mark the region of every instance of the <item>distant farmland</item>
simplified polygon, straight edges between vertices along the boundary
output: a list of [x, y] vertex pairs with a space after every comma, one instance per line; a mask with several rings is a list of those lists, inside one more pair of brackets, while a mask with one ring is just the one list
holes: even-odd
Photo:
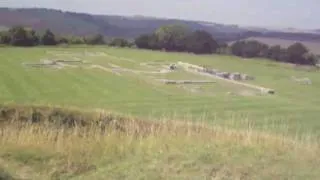
[[[280, 39], [276, 38], [272, 38], [256, 37], [252, 37], [250, 38], [245, 39], [248, 40], [256, 40], [263, 43], [270, 45], [281, 45], [283, 47], [287, 47], [296, 42], [298, 41]], [[304, 44], [312, 53], [320, 55], [320, 42], [303, 41], [299, 41], [300, 42]], [[230, 42], [231, 45], [234, 42]]]

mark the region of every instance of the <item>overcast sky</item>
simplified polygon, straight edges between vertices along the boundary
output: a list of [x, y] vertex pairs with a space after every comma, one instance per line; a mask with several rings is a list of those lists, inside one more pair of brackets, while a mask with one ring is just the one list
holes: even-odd
[[0, 0], [0, 7], [41, 7], [99, 14], [135, 15], [139, 15], [197, 20], [203, 20], [220, 23], [268, 27], [273, 27], [282, 28], [291, 27], [307, 29], [314, 28], [320, 28], [320, 0]]

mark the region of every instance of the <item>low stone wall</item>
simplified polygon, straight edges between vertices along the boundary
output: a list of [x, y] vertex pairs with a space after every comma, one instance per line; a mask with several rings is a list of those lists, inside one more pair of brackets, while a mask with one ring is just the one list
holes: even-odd
[[193, 70], [198, 72], [202, 72], [206, 73], [223, 78], [228, 79], [236, 80], [237, 81], [254, 80], [254, 77], [246, 74], [238, 73], [240, 72], [235, 72], [233, 73], [220, 71], [216, 69], [213, 69], [202, 66], [198, 66], [193, 64], [185, 63], [180, 61], [179, 60], [178, 65], [181, 66], [186, 69]]
[[215, 81], [211, 81], [199, 80], [173, 80], [163, 79], [158, 80], [166, 84], [201, 84], [212, 83], [216, 83]]
[[[208, 76], [219, 79], [224, 80], [231, 83], [239, 85], [258, 90], [262, 93], [265, 94], [275, 94], [275, 91], [272, 89], [266, 88], [259, 86], [254, 85], [241, 82], [230, 78], [230, 76], [233, 76], [233, 78], [240, 78], [241, 77], [244, 76], [239, 73], [238, 73], [233, 73], [233, 74], [226, 72], [219, 72], [212, 70], [211, 69], [211, 73], [208, 73], [208, 71], [206, 68], [188, 63], [178, 62], [178, 65], [182, 66], [184, 68], [188, 71], [197, 73], [199, 74]], [[250, 77], [251, 79], [253, 78], [251, 77]], [[240, 77], [239, 76], [239, 75], [240, 74]]]

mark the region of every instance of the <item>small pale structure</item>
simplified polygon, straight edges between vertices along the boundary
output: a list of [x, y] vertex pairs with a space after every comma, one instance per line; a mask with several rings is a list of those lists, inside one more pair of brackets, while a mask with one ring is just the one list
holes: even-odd
[[176, 64], [170, 64], [170, 67], [169, 65], [170, 70], [173, 70], [177, 69], [177, 68]]
[[216, 75], [220, 77], [223, 77], [223, 72], [218, 72]]
[[275, 90], [271, 89], [263, 88], [261, 88], [261, 93], [264, 94], [275, 94]]
[[[215, 72], [215, 73], [214, 76], [217, 76], [226, 80], [232, 83], [244, 86], [255, 89], [261, 92], [261, 94], [275, 94], [275, 90], [249, 84], [237, 81], [230, 81], [231, 79], [246, 80], [252, 80], [255, 78], [244, 74], [237, 73], [221, 72]], [[210, 70], [207, 68], [195, 65], [194, 64], [184, 63], [180, 61], [176, 64], [181, 67], [187, 70], [188, 71], [197, 72], [203, 74], [210, 74], [214, 73], [214, 71]], [[190, 83], [192, 82], [184, 81], [179, 81], [181, 82], [173, 81], [166, 81], [165, 83], [169, 84], [186, 83]]]
[[292, 80], [301, 84], [310, 85], [312, 84], [311, 80], [308, 78], [297, 78], [293, 76], [292, 77], [291, 76]]
[[230, 75], [230, 79], [234, 80], [239, 81], [242, 79], [241, 76], [241, 74], [239, 73], [233, 73]]
[[252, 76], [250, 76], [246, 74], [241, 74], [241, 79], [244, 80], [253, 80], [256, 79]]
[[159, 81], [161, 81], [166, 84], [204, 84], [213, 83], [217, 83], [214, 81], [198, 80], [173, 80], [163, 79], [159, 79]]
[[215, 75], [218, 73], [218, 70], [214, 69], [205, 69], [205, 72], [210, 74]]
[[229, 79], [229, 78], [231, 74], [228, 72], [223, 72], [219, 73], [219, 76], [223, 78]]
[[58, 59], [59, 60], [55, 60], [55, 62], [68, 63], [83, 63], [83, 61], [79, 59], [70, 60], [66, 60]]
[[57, 64], [56, 61], [49, 60], [45, 59], [44, 59], [40, 61], [43, 63], [41, 64], [46, 65], [56, 65]]

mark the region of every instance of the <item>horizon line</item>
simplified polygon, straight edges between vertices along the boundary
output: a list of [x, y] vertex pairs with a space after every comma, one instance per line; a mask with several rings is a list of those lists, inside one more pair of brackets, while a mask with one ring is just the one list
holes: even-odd
[[246, 25], [227, 23], [221, 23], [205, 20], [197, 20], [178, 18], [173, 17], [153, 16], [148, 16], [141, 14], [127, 15], [111, 13], [111, 14], [96, 13], [73, 10], [70, 10], [55, 8], [39, 7], [35, 6], [33, 7], [0, 7], [0, 9], [43, 9], [50, 10], [61, 11], [65, 13], [79, 13], [91, 15], [102, 16], [111, 16], [126, 17], [130, 18], [139, 16], [142, 17], [151, 19], [168, 20], [173, 20], [188, 21], [200, 23], [207, 23], [220, 25], [231, 26], [235, 26], [239, 28], [247, 28], [245, 29], [253, 28], [270, 30], [277, 31], [284, 31], [289, 30], [290, 33], [292, 31], [290, 30], [297, 31], [306, 31], [310, 32], [319, 31], [320, 29], [320, 28], [313, 28], [311, 29], [307, 28], [305, 29], [293, 27], [280, 27], [264, 26]]

